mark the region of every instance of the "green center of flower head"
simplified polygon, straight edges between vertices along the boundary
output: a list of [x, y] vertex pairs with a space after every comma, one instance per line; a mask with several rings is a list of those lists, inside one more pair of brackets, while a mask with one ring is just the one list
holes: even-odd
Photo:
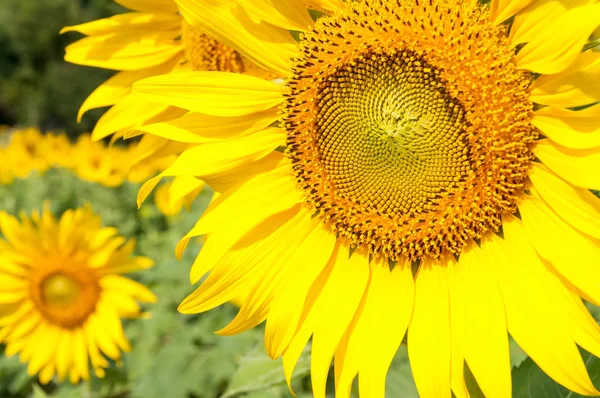
[[335, 15], [321, 18], [301, 42], [301, 55], [295, 62], [283, 111], [283, 124], [288, 134], [287, 154], [292, 161], [298, 183], [310, 205], [319, 212], [339, 237], [353, 247], [361, 247], [371, 254], [382, 254], [390, 260], [437, 258], [447, 251], [458, 256], [468, 242], [501, 227], [502, 215], [516, 212], [518, 199], [523, 193], [532, 156], [531, 145], [538, 136], [530, 121], [532, 105], [527, 92], [532, 77], [514, 67], [514, 51], [508, 43], [506, 28], [490, 22], [488, 6], [464, 2], [437, 0], [435, 4], [413, 1], [379, 0], [375, 7], [365, 0], [357, 0]]
[[49, 306], [57, 308], [65, 308], [77, 303], [81, 296], [82, 290], [78, 283], [68, 276], [62, 273], [58, 273], [46, 278], [41, 284], [42, 298], [45, 303]]

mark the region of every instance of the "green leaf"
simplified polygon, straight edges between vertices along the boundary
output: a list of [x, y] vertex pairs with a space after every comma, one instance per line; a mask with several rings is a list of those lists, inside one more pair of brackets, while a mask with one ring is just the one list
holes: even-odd
[[[266, 354], [263, 345], [257, 347], [241, 358], [239, 367], [233, 376], [226, 391], [220, 398], [227, 398], [237, 396], [243, 394], [265, 390], [271, 387], [285, 383], [285, 379], [281, 359], [277, 360], [270, 359]], [[309, 374], [310, 370], [310, 349], [305, 349], [297, 363], [294, 374], [294, 378], [298, 378]]]
[[387, 375], [386, 386], [386, 397], [391, 398], [401, 397], [406, 398], [416, 398], [419, 396], [413, 378], [408, 357], [407, 346], [403, 344], [399, 349], [391, 365]]
[[[531, 358], [527, 358], [519, 367], [513, 369], [512, 375], [513, 377], [513, 398], [578, 398], [583, 396], [570, 391], [558, 384], [543, 372], [535, 363]], [[596, 386], [600, 386], [600, 360], [587, 352], [583, 352], [582, 356], [584, 360], [590, 376]]]

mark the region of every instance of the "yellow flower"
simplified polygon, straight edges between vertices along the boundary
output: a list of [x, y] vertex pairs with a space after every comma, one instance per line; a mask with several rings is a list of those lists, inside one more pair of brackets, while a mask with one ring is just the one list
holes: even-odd
[[202, 191], [205, 185], [203, 182], [193, 177], [185, 177], [179, 177], [168, 183], [162, 185], [155, 191], [154, 196], [155, 203], [159, 211], [166, 216], [173, 216], [181, 212], [184, 205], [188, 211], [197, 195]]
[[[214, 70], [265, 76], [269, 75], [237, 52], [186, 23], [179, 12], [175, 1], [114, 0], [133, 11], [108, 18], [65, 28], [61, 32], [77, 31], [88, 36], [66, 47], [65, 60], [76, 64], [99, 67], [119, 71], [115, 75], [97, 88], [81, 106], [78, 118], [90, 109], [107, 106], [112, 106], [99, 120], [92, 133], [93, 140], [98, 140], [115, 133], [126, 138], [138, 135], [137, 129], [144, 125], [169, 120], [181, 116], [186, 112], [178, 108], [149, 101], [131, 92], [131, 85], [141, 79], [166, 73], [201, 70]], [[153, 153], [144, 153], [147, 147], [159, 152], [166, 158], [179, 153], [189, 145], [174, 144], [159, 136], [152, 135], [142, 137], [139, 159], [144, 159]]]
[[97, 142], [93, 142], [90, 135], [81, 135], [78, 140], [72, 153], [73, 161], [73, 172], [80, 178], [89, 181], [96, 182], [109, 187], [119, 186], [125, 182], [131, 166], [132, 159], [130, 150], [115, 146], [106, 147], [103, 143]]
[[[331, 360], [335, 365], [336, 397], [348, 397], [353, 378], [357, 377], [361, 397], [384, 397], [386, 371], [406, 333], [414, 379], [421, 397], [467, 397], [463, 375], [466, 362], [486, 397], [511, 397], [508, 333], [551, 378], [580, 395], [599, 395], [588, 375], [577, 346], [600, 356], [600, 329], [581, 301], [600, 304], [600, 200], [587, 189], [600, 189], [600, 104], [576, 112], [569, 109], [600, 101], [600, 52], [580, 52], [599, 23], [600, 5], [596, 1], [493, 0], [490, 6], [474, 1], [442, 0], [311, 1], [327, 13], [299, 41], [290, 59], [289, 34], [270, 35], [268, 42], [256, 31], [242, 29], [252, 23], [227, 16], [227, 6], [193, 0], [179, 0], [184, 16], [198, 26], [219, 25], [212, 29], [236, 41], [232, 46], [243, 54], [260, 54], [263, 64], [286, 77], [280, 82], [221, 72], [182, 73], [145, 79], [133, 85], [150, 100], [197, 112], [160, 125], [162, 137], [193, 144], [162, 175], [196, 176], [223, 192], [178, 247], [178, 255], [192, 236], [209, 236], [190, 273], [193, 283], [209, 272], [201, 286], [180, 305], [183, 313], [205, 312], [236, 297], [246, 297], [237, 317], [220, 334], [238, 333], [266, 321], [266, 349], [271, 358], [282, 357], [287, 382], [307, 341], [312, 337], [312, 384], [315, 398], [323, 398]], [[296, 15], [305, 3], [296, 0], [274, 9], [269, 1], [253, 3], [266, 15]], [[281, 51], [260, 51], [259, 43], [274, 49], [281, 43]]]
[[19, 354], [22, 361], [28, 362], [28, 374], [38, 374], [41, 383], [48, 383], [56, 373], [61, 381], [68, 377], [73, 383], [90, 377], [89, 363], [100, 378], [109, 364], [106, 357], [118, 362], [121, 360], [121, 351], [130, 351], [130, 345], [123, 332], [120, 318], [138, 318], [142, 312], [137, 302], [155, 302], [156, 298], [145, 286], [120, 275], [126, 273], [152, 267], [152, 261], [145, 257], [132, 257], [135, 241], [121, 237], [115, 228], [102, 228], [100, 219], [87, 207], [66, 211], [59, 220], [55, 219], [46, 207], [41, 215], [35, 211], [30, 218], [23, 214], [20, 220], [4, 212], [0, 212], [0, 231], [6, 240], [0, 240], [0, 342], [6, 345], [6, 355]]
[[48, 170], [52, 166], [48, 158], [49, 150], [47, 143], [40, 131], [36, 128], [26, 128], [13, 131], [11, 135], [10, 150], [13, 151], [14, 159], [19, 168], [15, 170], [19, 177], [26, 177], [33, 170], [41, 172]]
[[44, 143], [47, 150], [46, 156], [48, 163], [54, 167], [65, 167], [70, 168], [73, 164], [73, 160], [71, 153], [73, 147], [68, 137], [64, 133], [58, 134], [52, 133], [48, 133], [43, 136]]

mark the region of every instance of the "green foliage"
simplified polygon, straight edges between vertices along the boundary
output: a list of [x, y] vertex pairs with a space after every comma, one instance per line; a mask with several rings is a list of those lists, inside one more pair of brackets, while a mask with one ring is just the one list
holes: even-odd
[[[137, 238], [137, 253], [153, 258], [156, 263], [154, 268], [130, 275], [148, 286], [158, 296], [159, 302], [146, 308], [153, 314], [150, 319], [125, 321], [125, 331], [133, 346], [132, 352], [125, 354], [123, 367], [112, 366], [104, 379], [93, 378], [89, 383], [73, 386], [67, 383], [39, 387], [35, 379], [27, 376], [24, 365], [16, 358], [0, 357], [0, 398], [45, 397], [57, 398], [78, 397], [211, 398], [216, 398], [227, 392], [228, 397], [242, 397], [251, 391], [264, 390], [265, 395], [277, 391], [276, 397], [291, 397], [284, 383], [283, 371], [280, 362], [263, 359], [264, 368], [248, 368], [248, 360], [264, 350], [263, 331], [259, 328], [231, 337], [217, 336], [214, 331], [221, 329], [235, 316], [236, 310], [233, 306], [224, 306], [196, 316], [183, 315], [177, 312], [177, 306], [193, 289], [189, 282], [189, 268], [200, 247], [199, 242], [192, 241], [181, 262], [174, 258], [174, 248], [179, 239], [192, 227], [210, 199], [210, 192], [203, 192], [190, 211], [168, 219], [161, 215], [150, 199], [138, 211], [134, 202], [139, 185], [127, 184], [113, 189], [79, 180], [66, 170], [51, 170], [43, 176], [32, 174], [29, 179], [15, 181], [11, 186], [0, 186], [0, 209], [15, 214], [22, 210], [27, 212], [40, 208], [46, 199], [55, 215], [89, 201], [96, 213], [100, 214], [105, 225], [116, 226], [124, 236]], [[298, 393], [307, 393], [310, 386], [303, 378], [307, 373], [308, 361], [304, 356], [297, 367], [305, 370], [298, 373]], [[259, 380], [262, 369], [270, 371], [263, 384], [249, 389], [243, 386], [243, 377]]]
[[76, 121], [77, 110], [85, 98], [102, 82], [113, 73], [109, 71], [67, 64], [63, 60], [65, 46], [82, 36], [72, 32], [62, 35], [57, 34], [65, 26], [72, 25], [110, 16], [123, 11], [121, 7], [110, 0], [78, 1], [68, 0], [1, 0], [0, 5], [0, 124], [38, 125], [45, 129], [64, 129], [72, 135], [92, 128], [102, 111], [93, 111], [86, 115], [80, 125]]

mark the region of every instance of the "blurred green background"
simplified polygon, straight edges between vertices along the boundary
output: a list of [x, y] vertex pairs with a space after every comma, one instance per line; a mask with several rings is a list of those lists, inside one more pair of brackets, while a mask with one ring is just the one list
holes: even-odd
[[76, 120], [77, 111], [86, 97], [113, 72], [96, 68], [89, 68], [66, 63], [63, 59], [65, 46], [84, 36], [75, 32], [70, 32], [63, 35], [58, 34], [61, 28], [113, 15], [125, 11], [122, 7], [110, 0], [0, 0], [0, 125], [38, 126], [43, 130], [64, 130], [72, 137], [82, 132], [91, 130], [104, 110], [94, 110], [87, 113], [79, 125]]

